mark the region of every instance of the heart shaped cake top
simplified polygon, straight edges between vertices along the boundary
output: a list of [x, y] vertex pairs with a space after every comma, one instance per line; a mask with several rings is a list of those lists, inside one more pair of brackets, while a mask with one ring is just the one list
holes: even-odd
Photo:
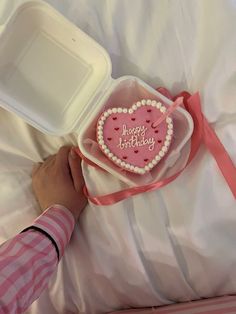
[[102, 113], [98, 120], [97, 127], [97, 141], [103, 153], [114, 163], [120, 167], [128, 171], [140, 174], [144, 174], [149, 171], [158, 164], [160, 160], [164, 157], [169, 149], [173, 135], [173, 122], [171, 117], [167, 117], [159, 124], [156, 123], [165, 113], [167, 109], [163, 104], [154, 100], [144, 100], [134, 103], [131, 108], [111, 108]]

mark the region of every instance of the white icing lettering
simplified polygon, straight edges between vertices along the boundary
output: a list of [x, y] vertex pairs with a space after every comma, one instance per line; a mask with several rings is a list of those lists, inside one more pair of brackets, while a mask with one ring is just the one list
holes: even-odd
[[151, 152], [154, 148], [155, 144], [155, 140], [153, 137], [149, 138], [140, 137], [136, 136], [132, 136], [129, 140], [125, 139], [122, 139], [120, 136], [119, 141], [118, 148], [122, 149], [121, 150], [129, 148], [141, 147], [142, 146], [148, 145], [148, 148]]
[[147, 129], [145, 126], [139, 126], [131, 128], [127, 128], [126, 124], [124, 124], [122, 130], [122, 136], [126, 136], [131, 135], [145, 136]]
[[[124, 149], [131, 148], [139, 147], [147, 145], [149, 150], [151, 151], [154, 149], [155, 143], [155, 139], [152, 137], [146, 138], [145, 136], [148, 129], [144, 126], [143, 125], [134, 127], [132, 128], [128, 128], [126, 124], [123, 124], [121, 137], [119, 138], [119, 142], [117, 146], [119, 148], [122, 150]], [[127, 137], [125, 138], [122, 137]]]

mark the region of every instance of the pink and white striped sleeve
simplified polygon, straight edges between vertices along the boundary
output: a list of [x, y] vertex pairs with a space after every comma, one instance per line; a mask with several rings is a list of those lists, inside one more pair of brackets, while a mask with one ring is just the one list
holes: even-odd
[[62, 256], [66, 246], [70, 239], [74, 227], [75, 221], [73, 215], [65, 207], [58, 205], [54, 205], [46, 210], [40, 217], [36, 219], [32, 226], [26, 229], [21, 233], [6, 242], [0, 246], [0, 313], [15, 314], [23, 313], [40, 295], [47, 285], [52, 274], [55, 270], [59, 260]]

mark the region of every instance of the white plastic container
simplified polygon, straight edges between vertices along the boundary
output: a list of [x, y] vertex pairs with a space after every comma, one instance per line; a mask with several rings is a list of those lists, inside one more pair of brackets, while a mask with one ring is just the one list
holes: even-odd
[[78, 133], [78, 144], [82, 153], [89, 159], [115, 176], [125, 182], [132, 185], [139, 185], [154, 181], [168, 168], [172, 166], [179, 157], [181, 151], [191, 136], [193, 129], [193, 123], [190, 115], [184, 110], [180, 108], [174, 112], [175, 137], [169, 153], [149, 174], [141, 175], [129, 173], [116, 166], [103, 155], [98, 146], [95, 139], [95, 129], [97, 118], [104, 109], [117, 106], [128, 107], [140, 99], [154, 99], [163, 101], [168, 105], [172, 105], [170, 101], [138, 78], [131, 76], [125, 76], [115, 80], [111, 78], [111, 62], [108, 54], [100, 45], [70, 22], [48, 4], [40, 1], [30, 1], [21, 5], [9, 18], [6, 24], [1, 28], [0, 43], [0, 102], [3, 107], [17, 114], [34, 127], [45, 133], [61, 136], [73, 132]]

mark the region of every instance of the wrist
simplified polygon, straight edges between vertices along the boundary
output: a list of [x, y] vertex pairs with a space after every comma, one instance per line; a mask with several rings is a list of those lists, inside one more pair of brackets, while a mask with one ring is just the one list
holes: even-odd
[[72, 208], [68, 209], [70, 208], [67, 208], [69, 212], [70, 212], [73, 217], [76, 223], [79, 218], [81, 211], [70, 209]]
[[66, 214], [73, 218], [76, 222], [77, 219], [74, 213], [70, 208], [66, 206], [61, 204], [56, 203], [52, 205], [47, 208], [47, 209], [52, 208], [56, 208], [61, 209], [66, 212]]

